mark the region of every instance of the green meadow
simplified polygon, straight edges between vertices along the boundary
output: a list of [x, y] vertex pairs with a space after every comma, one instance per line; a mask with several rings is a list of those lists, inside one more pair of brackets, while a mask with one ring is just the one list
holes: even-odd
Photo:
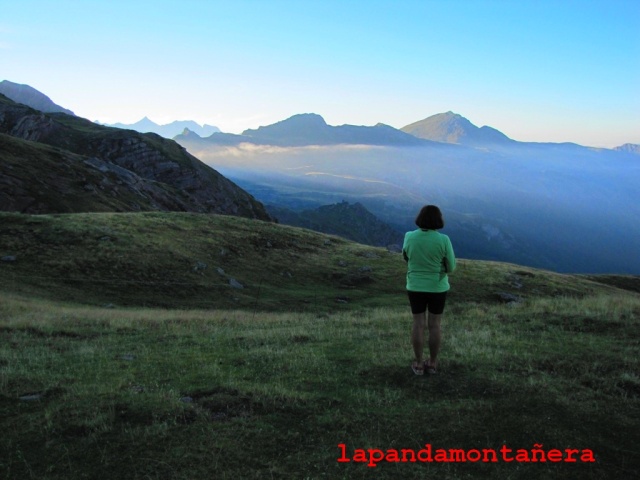
[[[432, 478], [577, 479], [634, 478], [640, 476], [640, 337], [638, 279], [633, 277], [587, 277], [557, 274], [509, 264], [463, 260], [451, 279], [452, 288], [443, 322], [443, 347], [438, 375], [418, 377], [411, 372], [410, 314], [404, 292], [405, 267], [401, 255], [300, 229], [230, 217], [183, 214], [146, 214], [0, 215], [0, 409], [2, 421], [0, 475], [4, 478], [72, 479], [319, 478]], [[497, 462], [476, 461], [475, 452], [497, 451]], [[423, 451], [413, 463], [408, 451], [419, 452], [428, 445], [434, 453], [430, 462]], [[504, 459], [500, 448], [513, 450]]]

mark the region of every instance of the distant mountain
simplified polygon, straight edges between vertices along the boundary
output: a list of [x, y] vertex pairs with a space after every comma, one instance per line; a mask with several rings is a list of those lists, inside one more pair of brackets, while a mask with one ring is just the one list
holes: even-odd
[[323, 145], [342, 144], [357, 144], [407, 146], [424, 145], [425, 143], [392, 127], [379, 123], [373, 127], [348, 125], [336, 126], [328, 126], [322, 116], [315, 114], [299, 114], [274, 124], [244, 131], [241, 135], [257, 140], [261, 143], [283, 146]]
[[628, 143], [621, 146], [617, 147], [614, 148], [614, 150], [623, 152], [636, 154], [640, 154], [640, 145], [638, 144], [632, 144]]
[[204, 138], [187, 128], [181, 134], [174, 137], [174, 140], [187, 148], [197, 145], [212, 146], [220, 145], [229, 146], [238, 145], [242, 143], [259, 143], [250, 137], [235, 134], [220, 132], [216, 132], [208, 137]]
[[[264, 145], [271, 145], [287, 147], [296, 146], [354, 144], [389, 146], [427, 146], [429, 142], [380, 123], [374, 126], [357, 126], [351, 125], [329, 126], [319, 114], [299, 114], [271, 125], [246, 130], [240, 135], [217, 133], [205, 138], [201, 143], [225, 145], [236, 145], [242, 143], [250, 143]], [[181, 135], [175, 138], [179, 143], [184, 144], [199, 140], [192, 138], [188, 139]]]
[[353, 204], [343, 201], [336, 204], [322, 206], [314, 209], [297, 212], [283, 207], [267, 206], [269, 213], [276, 217], [280, 223], [306, 228], [323, 233], [332, 234], [367, 245], [379, 246], [402, 245], [403, 235], [378, 218], [358, 202]]
[[206, 137], [220, 131], [217, 127], [206, 124], [202, 126], [195, 122], [190, 120], [182, 121], [175, 121], [168, 124], [161, 125], [157, 124], [145, 116], [144, 118], [133, 124], [125, 124], [121, 123], [111, 124], [105, 124], [108, 126], [117, 128], [134, 130], [143, 133], [155, 133], [166, 138], [172, 139], [176, 136], [182, 134], [186, 128], [201, 137]]
[[263, 205], [235, 184], [188, 153], [176, 143], [151, 133], [145, 134], [102, 126], [81, 118], [61, 113], [43, 113], [0, 95], [0, 210], [28, 213], [63, 213], [101, 211], [144, 211], [148, 210], [216, 213], [271, 220]]
[[423, 139], [440, 142], [451, 143], [472, 146], [498, 144], [508, 144], [514, 141], [499, 131], [491, 127], [485, 126], [479, 128], [462, 116], [449, 111], [445, 113], [437, 114], [422, 120], [403, 127], [401, 131]]
[[54, 103], [49, 97], [28, 85], [14, 83], [4, 79], [0, 84], [0, 94], [4, 95], [15, 102], [23, 104], [40, 111], [48, 113], [59, 112], [74, 116], [73, 112]]

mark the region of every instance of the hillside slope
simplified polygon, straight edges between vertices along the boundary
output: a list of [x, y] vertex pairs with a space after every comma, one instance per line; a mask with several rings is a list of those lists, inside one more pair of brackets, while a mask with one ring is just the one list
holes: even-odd
[[84, 211], [91, 212], [107, 211], [120, 212], [140, 210], [156, 210], [165, 208], [171, 210], [188, 210], [190, 206], [187, 198], [179, 191], [166, 184], [145, 179], [128, 170], [98, 159], [79, 155], [47, 145], [0, 134], [0, 209], [26, 213], [67, 213]]
[[[640, 335], [640, 296], [580, 278], [506, 264], [463, 260], [451, 279], [438, 375], [416, 376], [411, 371], [410, 314], [404, 289], [404, 264], [401, 255], [298, 228], [228, 216], [154, 212], [150, 213], [43, 215], [0, 214], [0, 424], [1, 476], [8, 478], [271, 478], [364, 478], [374, 471], [376, 479], [439, 477], [443, 479], [638, 478], [640, 417], [637, 341]], [[420, 449], [427, 445], [452, 452], [450, 461], [364, 464], [353, 456], [354, 448]], [[568, 448], [591, 452], [588, 461], [556, 461]], [[496, 462], [475, 462], [473, 454], [485, 449], [498, 451]], [[532, 447], [547, 460], [528, 461]], [[339, 462], [341, 443], [352, 460]], [[508, 460], [499, 455], [501, 446], [509, 449]]]
[[[38, 213], [67, 211], [54, 208], [64, 202], [64, 192], [56, 192], [57, 185], [74, 185], [78, 188], [101, 189], [118, 200], [124, 210], [134, 211], [143, 209], [230, 214], [266, 220], [271, 219], [260, 202], [229, 180], [188, 153], [176, 143], [154, 134], [145, 134], [101, 126], [81, 118], [59, 113], [43, 113], [12, 101], [0, 94], [0, 133], [31, 143], [4, 141], [5, 145], [13, 144], [10, 149], [0, 151], [0, 155], [8, 164], [10, 156], [21, 165], [16, 171], [23, 170], [18, 176], [24, 175], [28, 169], [38, 181], [16, 181], [11, 188], [27, 191], [39, 184], [45, 187], [36, 190], [39, 197], [37, 209], [23, 211]], [[69, 169], [57, 169], [57, 173], [45, 169], [45, 164], [55, 163], [61, 156], [68, 158], [73, 155], [84, 157], [83, 163], [93, 166], [95, 171], [90, 177], [97, 181], [93, 184], [78, 178], [79, 172]], [[127, 184], [123, 177], [139, 178], [138, 199], [120, 198], [120, 188], [110, 188], [113, 182]], [[92, 210], [91, 203], [68, 204], [75, 212]], [[15, 210], [17, 205], [9, 203], [0, 204], [0, 210]], [[48, 157], [46, 162], [35, 161], [44, 156]], [[77, 192], [73, 192], [74, 197], [81, 198]], [[4, 196], [12, 196], [5, 189]], [[28, 192], [25, 196], [34, 196]]]
[[[0, 290], [97, 305], [105, 304], [174, 307], [241, 308], [265, 310], [325, 310], [360, 308], [376, 306], [405, 306], [405, 264], [400, 254], [299, 228], [229, 216], [150, 212], [146, 213], [106, 213], [33, 216], [0, 212]], [[549, 296], [582, 296], [619, 290], [578, 277], [500, 263], [462, 260], [459, 268], [451, 278], [451, 301], [474, 301], [494, 303]]]
[[282, 207], [267, 205], [267, 210], [283, 224], [301, 227], [324, 233], [335, 235], [366, 245], [387, 247], [393, 245], [397, 246], [402, 244], [403, 235], [375, 216], [360, 203], [351, 204], [345, 201], [334, 204], [321, 206], [315, 209], [309, 209], [298, 212]]

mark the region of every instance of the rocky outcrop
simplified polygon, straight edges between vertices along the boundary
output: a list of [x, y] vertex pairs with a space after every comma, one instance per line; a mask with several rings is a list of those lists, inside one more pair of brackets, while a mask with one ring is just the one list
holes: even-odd
[[42, 138], [47, 138], [56, 132], [56, 127], [54, 121], [49, 117], [42, 113], [36, 114], [26, 115], [18, 119], [14, 127], [9, 131], [9, 135], [33, 142], [40, 142]]
[[132, 211], [155, 210], [189, 211], [190, 203], [179, 196], [180, 192], [163, 183], [147, 180], [128, 170], [95, 157], [88, 158], [48, 146], [0, 134], [0, 203], [0, 210], [34, 214], [100, 211]]
[[[6, 146], [0, 154], [24, 177], [19, 182], [16, 175], [10, 180], [9, 172], [2, 172], [5, 177], [0, 184], [0, 210], [56, 212], [64, 202], [58, 197], [64, 194], [60, 187], [66, 185], [73, 191], [79, 176], [92, 181], [80, 180], [82, 189], [87, 192], [108, 191], [110, 196], [121, 197], [117, 211], [156, 210], [227, 214], [272, 221], [262, 204], [235, 184], [191, 155], [177, 143], [154, 134], [145, 134], [101, 126], [80, 118], [58, 113], [46, 114], [16, 103], [0, 95], [0, 132], [19, 141], [2, 140]], [[114, 202], [109, 198], [109, 202], [81, 201], [76, 204], [73, 211], [92, 211], [99, 203], [100, 209]], [[40, 188], [39, 202], [26, 193], [31, 190], [28, 182], [45, 183], [48, 188]], [[53, 168], [56, 164], [67, 165], [66, 169]], [[22, 196], [26, 200], [22, 202], [14, 200]], [[16, 164], [16, 155], [22, 159]], [[43, 169], [46, 163], [50, 169]]]

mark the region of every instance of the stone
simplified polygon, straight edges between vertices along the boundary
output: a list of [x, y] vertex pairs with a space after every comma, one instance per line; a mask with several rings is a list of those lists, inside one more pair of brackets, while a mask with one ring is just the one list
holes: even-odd
[[235, 279], [234, 278], [230, 278], [232, 279], [229, 279], [229, 285], [233, 288], [239, 289], [243, 289], [244, 287], [242, 284]]
[[27, 394], [19, 397], [20, 401], [36, 401], [41, 399], [44, 395], [40, 393], [35, 393], [31, 394]]
[[206, 263], [199, 261], [197, 261], [193, 268], [194, 273], [195, 272], [202, 271], [206, 269], [208, 265]]
[[498, 292], [497, 295], [503, 302], [510, 303], [518, 303], [522, 301], [522, 298], [513, 294], [505, 292]]
[[14, 255], [6, 255], [8, 256], [3, 256], [1, 259], [1, 261], [9, 263], [12, 263], [17, 261], [17, 257]]

